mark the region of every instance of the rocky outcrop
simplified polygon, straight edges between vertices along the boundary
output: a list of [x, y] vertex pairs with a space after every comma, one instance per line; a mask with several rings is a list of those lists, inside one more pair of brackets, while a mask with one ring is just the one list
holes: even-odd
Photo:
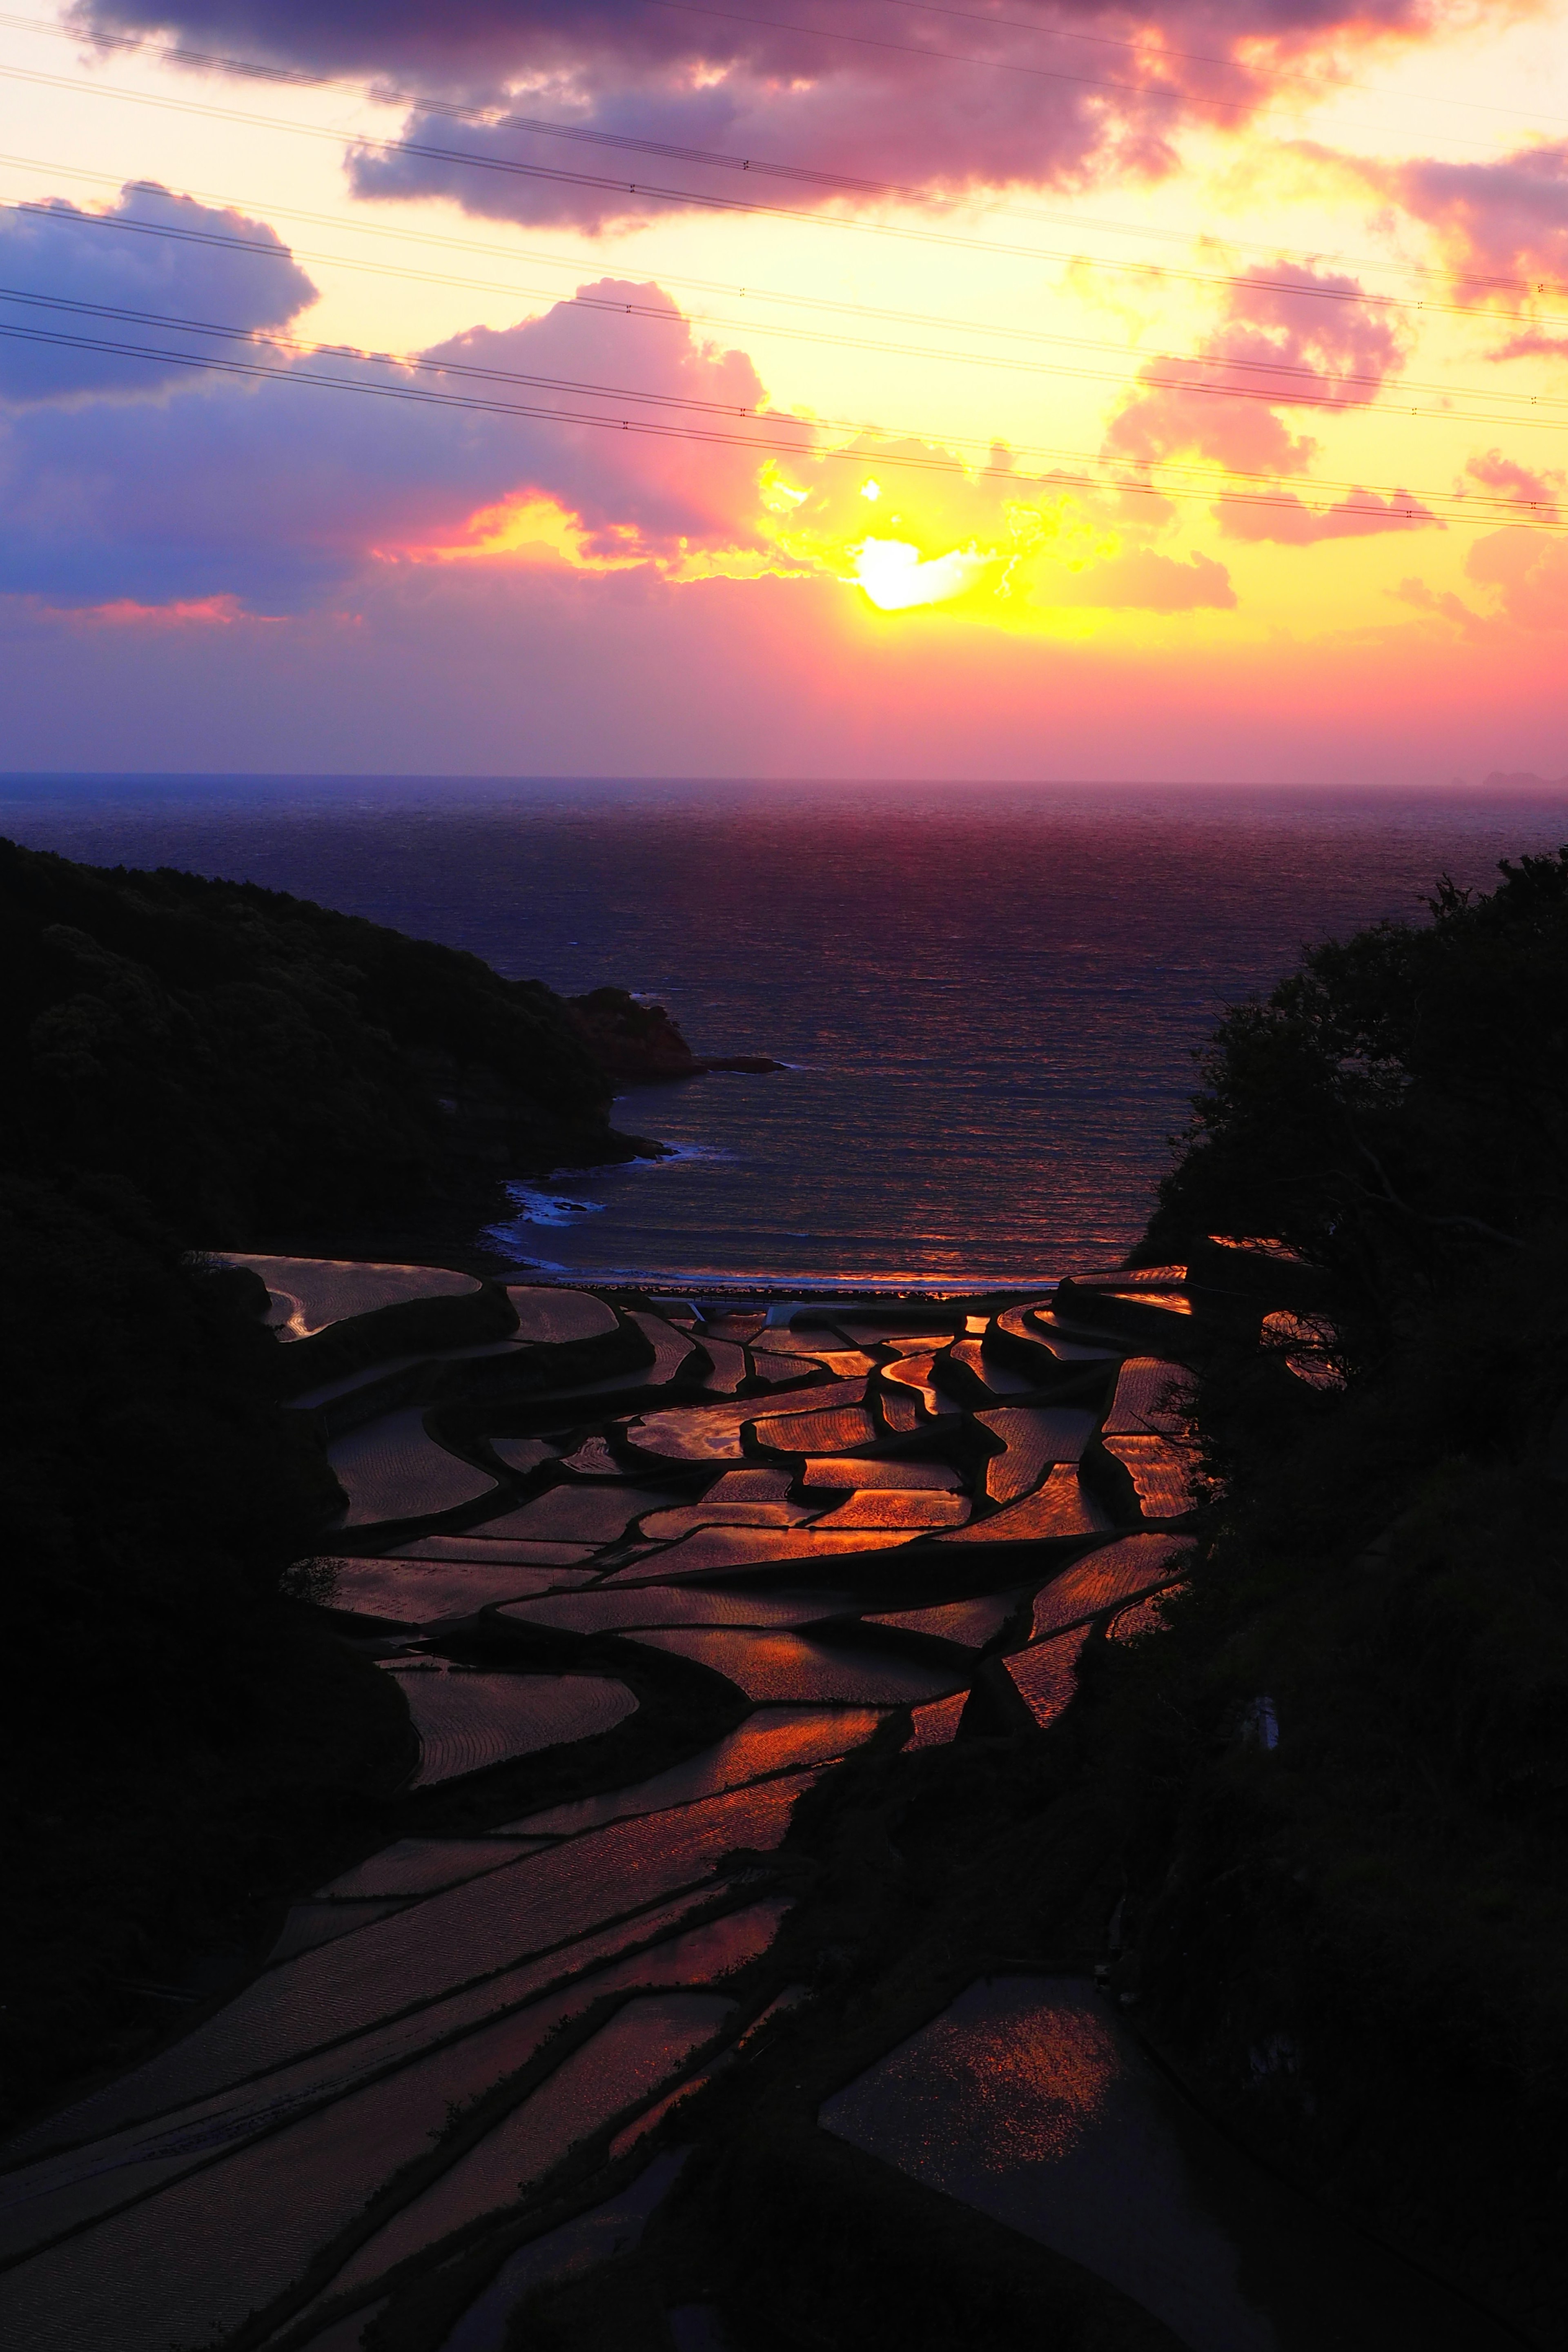
[[714, 1072], [767, 1073], [785, 1066], [764, 1055], [745, 1055], [700, 1059], [695, 1056], [679, 1027], [662, 1005], [644, 1003], [624, 989], [605, 986], [565, 1002], [579, 1034], [595, 1060], [615, 1087], [674, 1081]]

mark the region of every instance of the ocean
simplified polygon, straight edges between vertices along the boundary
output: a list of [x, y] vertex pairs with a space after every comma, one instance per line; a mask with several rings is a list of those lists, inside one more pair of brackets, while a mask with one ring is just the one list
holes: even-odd
[[1568, 840], [1568, 795], [1132, 786], [1008, 786], [371, 778], [0, 777], [0, 833], [94, 863], [179, 866], [272, 886], [478, 953], [510, 977], [537, 976], [568, 994], [615, 982], [665, 1003], [700, 1055], [767, 1054], [789, 1066], [769, 1076], [715, 1075], [622, 1096], [616, 1123], [677, 1147], [671, 1158], [520, 1183], [492, 1241], [514, 1264], [556, 1276], [682, 1286], [1016, 1288], [1116, 1260], [1139, 1236], [1194, 1080], [1193, 1059], [1226, 1005], [1272, 985], [1306, 944], [1384, 917], [1416, 918], [1437, 874], [1485, 887], [1499, 858]]

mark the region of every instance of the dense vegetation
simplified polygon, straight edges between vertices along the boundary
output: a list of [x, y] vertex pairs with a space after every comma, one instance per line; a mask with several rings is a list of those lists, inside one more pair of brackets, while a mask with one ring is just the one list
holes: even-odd
[[296, 1233], [392, 1215], [531, 1168], [627, 1156], [607, 1122], [610, 1088], [564, 1003], [539, 982], [506, 982], [477, 958], [268, 890], [180, 873], [93, 869], [0, 841], [0, 977], [8, 1015], [0, 1042], [0, 1079], [8, 1107], [5, 1164], [36, 1176], [108, 1171], [130, 1181], [189, 1244], [257, 1246], [263, 1233]]
[[[1357, 2216], [1395, 2236], [1549, 2339], [1568, 2315], [1568, 2263], [1559, 2217], [1568, 2109], [1568, 1665], [1563, 1518], [1568, 1385], [1568, 852], [1503, 866], [1500, 887], [1479, 898], [1440, 885], [1426, 926], [1384, 925], [1315, 950], [1266, 1001], [1232, 1011], [1206, 1056], [1192, 1122], [1142, 1255], [1191, 1258], [1218, 1282], [1206, 1235], [1265, 1237], [1294, 1251], [1297, 1262], [1226, 1252], [1238, 1283], [1278, 1309], [1316, 1307], [1315, 1328], [1279, 1324], [1277, 1346], [1215, 1345], [1202, 1395], [1201, 1430], [1214, 1482], [1200, 1573], [1170, 1641], [1104, 1664], [1096, 1753], [1121, 1787], [1131, 1825], [1130, 1949], [1121, 1975], [1248, 2129]], [[1268, 1698], [1279, 1738], [1269, 1748], [1257, 1701]]]
[[0, 842], [1, 1286], [0, 1541], [15, 1659], [0, 1811], [0, 1864], [19, 1910], [0, 1958], [0, 2114], [174, 2014], [133, 1989], [245, 1927], [405, 1762], [400, 1706], [382, 1677], [323, 1639], [290, 1599], [289, 1576], [340, 1499], [319, 1444], [279, 1402], [277, 1344], [257, 1318], [260, 1284], [188, 1254], [296, 1234], [340, 1236], [391, 1217], [475, 1223], [498, 1173], [627, 1151], [607, 1125], [609, 1088], [563, 1003], [539, 983], [508, 983], [476, 960], [271, 892], [178, 874], [96, 870]]

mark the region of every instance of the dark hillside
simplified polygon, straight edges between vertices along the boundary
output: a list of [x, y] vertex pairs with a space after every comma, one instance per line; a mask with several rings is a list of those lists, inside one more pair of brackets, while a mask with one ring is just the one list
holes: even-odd
[[628, 1157], [635, 1147], [608, 1126], [609, 1086], [563, 1003], [541, 982], [506, 982], [476, 958], [268, 890], [175, 872], [90, 868], [0, 841], [0, 984], [7, 1014], [0, 1038], [0, 1078], [8, 1108], [5, 1164], [45, 1180], [90, 1170], [127, 1179], [190, 1245], [256, 1245], [259, 1234], [407, 1213], [456, 1190], [477, 1195], [511, 1173]]
[[541, 984], [507, 982], [476, 960], [269, 891], [178, 874], [96, 870], [0, 842], [0, 1545], [13, 1662], [0, 1805], [0, 1862], [15, 1912], [0, 1960], [0, 2115], [30, 2102], [187, 2011], [157, 1987], [198, 1955], [255, 1932], [270, 1894], [322, 1867], [410, 1763], [404, 1706], [384, 1676], [331, 1640], [290, 1596], [290, 1575], [342, 1499], [317, 1438], [279, 1403], [276, 1340], [255, 1314], [266, 1297], [252, 1276], [208, 1272], [192, 1249], [257, 1246], [270, 1230], [343, 1234], [388, 1217], [473, 1229], [500, 1177], [558, 1161], [624, 1158], [633, 1147], [608, 1127], [609, 1087], [561, 1002]]
[[[1222, 1351], [1209, 1366], [1198, 1411], [1213, 1486], [1202, 1567], [1166, 1640], [1100, 1660], [1094, 1752], [1123, 1792], [1132, 1830], [1122, 1988], [1239, 2127], [1343, 2208], [1468, 2285], [1544, 2345], [1568, 2323], [1568, 2261], [1560, 2221], [1568, 2141], [1568, 1559], [1563, 1531], [1568, 1471], [1568, 853], [1503, 867], [1500, 887], [1478, 899], [1441, 886], [1427, 927], [1384, 926], [1313, 952], [1269, 998], [1225, 1020], [1143, 1255], [1202, 1260], [1206, 1279], [1278, 1292], [1261, 1350]], [[1212, 1249], [1210, 1235], [1266, 1236], [1297, 1257]]]

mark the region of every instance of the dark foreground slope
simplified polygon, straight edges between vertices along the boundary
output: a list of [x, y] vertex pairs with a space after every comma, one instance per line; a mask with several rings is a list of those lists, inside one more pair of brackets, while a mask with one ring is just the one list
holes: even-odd
[[205, 1270], [192, 1247], [257, 1247], [269, 1233], [460, 1224], [500, 1176], [559, 1160], [625, 1158], [633, 1147], [608, 1126], [609, 1086], [563, 1003], [540, 984], [507, 982], [476, 960], [250, 886], [82, 866], [0, 842], [0, 1539], [12, 1659], [0, 1808], [0, 1866], [14, 1899], [13, 1929], [0, 1948], [0, 2110], [16, 2108], [181, 2011], [144, 1987], [196, 1948], [218, 1947], [273, 1884], [289, 1885], [408, 1763], [404, 1712], [384, 1678], [325, 1639], [290, 1599], [289, 1574], [342, 1500], [318, 1444], [279, 1402], [275, 1339], [256, 1319], [245, 1276]]
[[0, 841], [0, 982], [8, 1015], [0, 1037], [0, 1078], [7, 1106], [6, 1165], [46, 1179], [101, 1171], [129, 1181], [189, 1245], [257, 1247], [262, 1235], [438, 1213], [455, 1194], [468, 1202], [515, 1172], [629, 1157], [637, 1147], [609, 1127], [610, 1084], [564, 1002], [539, 982], [507, 982], [475, 957], [250, 885], [210, 880], [173, 870], [97, 869]]
[[1488, 898], [1439, 888], [1429, 926], [1381, 928], [1313, 952], [1266, 1003], [1234, 1011], [1216, 1035], [1183, 1156], [1166, 1182], [1145, 1255], [1202, 1258], [1210, 1234], [1276, 1239], [1299, 1260], [1228, 1253], [1232, 1283], [1283, 1313], [1316, 1305], [1323, 1320], [1265, 1324], [1263, 1347], [1218, 1355], [1202, 1390], [1202, 1432], [1215, 1484], [1201, 1572], [1167, 1642], [1108, 1659], [1092, 1734], [1100, 1769], [1119, 1785], [1130, 1826], [1125, 1987], [1241, 2126], [1340, 2205], [1460, 2277], [1546, 2343], [1568, 2322], [1568, 2248], [1560, 2225], [1568, 2126], [1568, 1581], [1563, 1529], [1568, 1473], [1568, 853], [1511, 866]]

